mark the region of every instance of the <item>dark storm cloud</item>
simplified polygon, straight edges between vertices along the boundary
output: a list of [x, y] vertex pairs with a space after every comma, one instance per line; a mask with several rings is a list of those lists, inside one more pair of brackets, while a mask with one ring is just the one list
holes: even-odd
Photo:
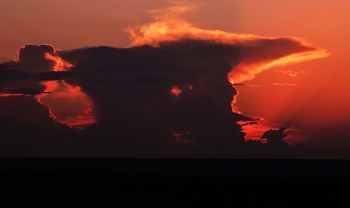
[[[233, 87], [229, 85], [227, 74], [230, 73], [233, 77], [248, 76], [252, 76], [255, 72], [249, 72], [246, 68], [236, 67], [242, 64], [260, 64], [270, 62], [283, 57], [296, 53], [315, 50], [313, 47], [305, 45], [298, 41], [290, 38], [285, 38], [265, 39], [262, 38], [249, 40], [245, 43], [228, 44], [206, 40], [186, 39], [182, 39], [177, 41], [161, 42], [158, 47], [143, 46], [125, 49], [120, 49], [108, 47], [102, 47], [86, 48], [70, 51], [64, 51], [59, 53], [63, 59], [75, 64], [74, 71], [83, 72], [90, 72], [128, 74], [132, 73], [137, 76], [147, 73], [168, 73], [169, 77], [173, 79], [168, 85], [179, 85], [183, 86], [191, 84], [198, 86], [202, 94], [209, 96], [211, 100], [215, 102], [217, 107], [226, 112], [231, 109], [230, 104], [233, 96], [238, 94], [237, 90]], [[177, 79], [179, 74], [184, 75]], [[114, 82], [110, 78], [108, 82]]]
[[[235, 71], [235, 76], [245, 76], [248, 72], [241, 69], [234, 70], [243, 63], [263, 63], [296, 53], [313, 50], [294, 40], [282, 38], [278, 39], [249, 41], [249, 44], [237, 43], [224, 43], [206, 40], [184, 39], [168, 42], [162, 42], [156, 47], [146, 45], [138, 47], [128, 48], [96, 47], [79, 49], [68, 51], [56, 51], [51, 45], [44, 45], [38, 46], [28, 45], [19, 50], [19, 60], [13, 64], [21, 71], [29, 71], [35, 73], [33, 77], [34, 81], [61, 80], [74, 86], [78, 86], [92, 98], [96, 107], [102, 116], [101, 121], [84, 129], [76, 135], [72, 145], [76, 156], [133, 157], [169, 157], [173, 154], [177, 156], [192, 157], [222, 157], [223, 147], [226, 157], [238, 157], [245, 154], [245, 149], [249, 147], [245, 143], [241, 125], [237, 124], [238, 121], [255, 122], [253, 118], [236, 113], [232, 113], [231, 104], [233, 97], [238, 95], [237, 89], [228, 82], [228, 73]], [[50, 53], [58, 56], [74, 65], [68, 72], [47, 72], [55, 68], [55, 62], [46, 58], [44, 53]], [[8, 92], [33, 94], [44, 92], [36, 89], [22, 86], [16, 90], [5, 86]], [[179, 91], [175, 94], [170, 91], [175, 88]]]
[[[146, 46], [124, 49], [105, 47], [87, 48], [60, 52], [61, 57], [67, 61], [76, 65], [71, 70], [81, 74], [66, 82], [80, 85], [83, 91], [89, 94], [102, 113], [102, 120], [99, 124], [86, 128], [81, 135], [92, 143], [98, 143], [94, 135], [106, 132], [113, 137], [107, 139], [118, 138], [111, 147], [105, 147], [107, 152], [111, 152], [109, 148], [117, 146], [124, 147], [118, 154], [127, 149], [123, 154], [130, 154], [134, 148], [133, 154], [153, 156], [160, 154], [165, 156], [171, 152], [177, 155], [184, 154], [183, 150], [187, 150], [185, 156], [193, 153], [219, 156], [220, 147], [210, 151], [212, 144], [219, 141], [223, 143], [244, 143], [244, 135], [241, 131], [241, 127], [236, 122], [240, 120], [250, 120], [251, 118], [231, 112], [231, 97], [237, 93], [236, 89], [231, 86], [227, 80], [227, 73], [231, 70], [231, 66], [225, 61], [218, 59], [212, 61], [206, 60], [207, 64], [202, 64], [198, 58], [196, 65], [189, 62], [191, 54], [195, 53], [208, 47], [209, 51], [202, 52], [209, 54], [216, 50], [220, 51], [220, 46], [217, 50], [211, 43], [187, 40], [178, 44], [190, 47], [191, 51], [181, 50], [181, 46], [167, 45], [163, 47], [154, 47]], [[175, 86], [182, 90], [178, 96], [171, 93], [171, 89]], [[179, 138], [173, 135], [186, 135], [189, 129], [193, 129], [196, 133]], [[93, 146], [100, 146], [100, 143]]]
[[31, 95], [36, 95], [44, 93], [52, 93], [50, 92], [44, 92], [40, 90], [32, 88], [5, 88], [2, 90], [6, 93], [10, 94], [14, 94]]
[[[187, 66], [191, 63], [187, 63], [191, 57], [186, 56], [197, 52], [195, 51], [189, 51], [187, 55], [180, 51], [165, 47], [156, 48], [148, 46], [127, 49], [119, 49], [106, 47], [102, 47], [83, 49], [73, 51], [63, 52], [62, 57], [68, 61], [77, 65], [71, 70], [81, 72], [89, 72], [110, 73], [117, 74], [127, 79], [122, 80], [113, 74], [108, 78], [104, 77], [100, 82], [98, 76], [94, 78], [95, 82], [105, 83], [126, 84], [140, 84], [145, 83], [153, 85], [159, 84], [168, 89], [175, 85], [181, 88], [190, 85], [205, 94], [212, 97], [216, 97], [216, 99], [211, 98], [223, 109], [230, 111], [230, 103], [234, 94], [236, 94], [236, 90], [230, 86], [227, 80], [227, 74], [231, 69], [230, 65], [220, 60], [215, 60], [209, 65], [196, 64], [193, 66]], [[218, 85], [217, 82], [228, 84], [226, 86]], [[199, 51], [202, 45], [206, 42], [199, 42]], [[82, 57], [86, 57], [85, 59], [79, 62]], [[191, 44], [191, 41], [185, 41]], [[222, 97], [227, 99], [221, 100]], [[113, 80], [113, 75], [116, 80]]]
[[[221, 144], [233, 150], [244, 145], [244, 134], [236, 121], [247, 121], [249, 125], [257, 125], [256, 121], [249, 117], [231, 112], [231, 106], [232, 96], [237, 95], [237, 91], [228, 81], [227, 75], [233, 68], [244, 60], [249, 59], [249, 62], [261, 62], [270, 61], [291, 54], [312, 49], [290, 39], [272, 40], [257, 42], [249, 46], [218, 43], [210, 41], [186, 40], [160, 43], [158, 47], [145, 46], [123, 49], [107, 47], [100, 47], [86, 48], [69, 51], [63, 51], [58, 54], [64, 59], [75, 64], [71, 71], [82, 73], [70, 82], [77, 84], [93, 98], [102, 113], [103, 119], [99, 124], [87, 128], [83, 133], [84, 137], [90, 138], [91, 143], [98, 142], [94, 139], [100, 132], [106, 132], [110, 135], [117, 135], [118, 139], [115, 146], [128, 147], [146, 155], [156, 152], [161, 153], [168, 144], [170, 152], [187, 155], [216, 156], [221, 156]], [[177, 97], [169, 92], [173, 86], [177, 86], [182, 91]], [[282, 47], [281, 54], [276, 53], [279, 43]], [[195, 134], [187, 135], [189, 129], [195, 130]], [[139, 147], [135, 147], [135, 143], [144, 144]], [[178, 136], [173, 135], [186, 135], [186, 138]], [[141, 150], [140, 147], [149, 147]], [[273, 52], [269, 57], [268, 52]], [[152, 147], [158, 149], [152, 151]]]

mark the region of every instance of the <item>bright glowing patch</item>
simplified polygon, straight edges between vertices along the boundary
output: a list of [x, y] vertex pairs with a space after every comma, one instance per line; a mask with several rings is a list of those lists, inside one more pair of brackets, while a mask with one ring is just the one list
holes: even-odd
[[182, 92], [182, 91], [179, 87], [175, 86], [173, 86], [170, 92], [174, 95], [177, 96], [179, 96]]
[[237, 97], [239, 94], [238, 89], [237, 91], [236, 89], [237, 93], [236, 95], [233, 95], [233, 98], [231, 102], [231, 106], [232, 112], [239, 114], [241, 114], [241, 113], [238, 109], [238, 108], [233, 105], [236, 103]]
[[51, 94], [42, 94], [35, 96], [36, 100], [42, 104], [47, 106], [50, 110], [51, 117], [62, 124], [66, 124], [73, 128], [83, 128], [94, 123], [98, 122], [97, 116], [94, 110], [94, 104], [92, 100], [86, 94], [82, 92], [79, 86], [74, 86], [70, 85], [63, 81], [46, 81], [41, 83], [46, 86], [46, 91], [51, 91]]
[[49, 53], [45, 53], [45, 58], [49, 60], [51, 60], [55, 62], [55, 67], [54, 65], [53, 71], [66, 71], [73, 66], [72, 64], [64, 60], [60, 57], [58, 56], [52, 55]]

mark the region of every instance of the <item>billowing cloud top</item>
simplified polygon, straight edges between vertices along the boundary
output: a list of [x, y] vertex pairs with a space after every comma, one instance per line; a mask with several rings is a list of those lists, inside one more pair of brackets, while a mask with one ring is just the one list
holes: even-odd
[[[150, 45], [153, 46], [159, 46], [165, 42], [176, 42], [186, 40], [194, 40], [206, 42], [218, 46], [226, 46], [226, 50], [220, 50], [221, 54], [214, 54], [219, 51], [211, 51], [213, 55], [209, 58], [215, 58], [219, 57], [230, 64], [232, 69], [228, 76], [230, 83], [237, 83], [253, 79], [256, 73], [275, 65], [292, 63], [326, 57], [329, 54], [324, 50], [315, 48], [301, 39], [292, 37], [265, 37], [249, 34], [239, 34], [226, 32], [218, 30], [206, 30], [198, 28], [186, 21], [179, 18], [180, 15], [193, 9], [195, 7], [190, 5], [183, 6], [179, 5], [177, 6], [169, 7], [164, 10], [152, 10], [148, 12], [153, 14], [155, 21], [139, 27], [129, 27], [124, 30], [129, 33], [132, 42], [130, 46]], [[230, 48], [235, 50], [227, 51]]]

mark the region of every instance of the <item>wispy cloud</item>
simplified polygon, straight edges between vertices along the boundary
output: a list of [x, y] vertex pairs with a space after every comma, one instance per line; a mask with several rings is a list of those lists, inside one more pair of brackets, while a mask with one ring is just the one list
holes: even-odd
[[293, 83], [274, 83], [271, 85], [276, 86], [296, 86], [299, 84]]
[[301, 71], [285, 70], [277, 70], [275, 71], [289, 76], [295, 77], [299, 75], [301, 75], [312, 74], [309, 72]]

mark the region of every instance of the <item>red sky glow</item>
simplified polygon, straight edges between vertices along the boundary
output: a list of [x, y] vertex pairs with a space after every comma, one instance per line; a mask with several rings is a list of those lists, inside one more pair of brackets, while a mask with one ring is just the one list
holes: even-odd
[[[286, 141], [291, 148], [296, 142], [326, 150], [344, 148], [350, 149], [350, 136], [347, 125], [350, 117], [350, 99], [348, 94], [349, 78], [350, 29], [345, 26], [350, 18], [350, 1], [336, 0], [305, 1], [299, 0], [246, 0], [218, 1], [202, 0], [180, 1], [143, 1], [139, 0], [121, 1], [105, 0], [97, 1], [39, 0], [35, 1], [3, 0], [0, 7], [0, 70], [0, 99], [28, 98], [32, 97], [37, 105], [47, 107], [52, 119], [73, 129], [84, 129], [90, 126], [87, 137], [98, 131], [116, 134], [106, 138], [123, 152], [125, 145], [134, 151], [150, 154], [157, 151], [131, 148], [135, 142], [143, 146], [159, 143], [161, 148], [165, 139], [170, 152], [182, 155], [192, 151], [204, 157], [209, 154], [206, 148], [220, 149], [223, 144], [239, 152], [239, 139], [244, 133], [242, 142], [252, 140], [268, 143], [260, 138], [266, 131], [286, 128]], [[213, 138], [221, 138], [227, 135], [237, 140], [218, 139], [216, 146], [211, 143]], [[193, 128], [196, 134], [176, 133], [188, 131]], [[139, 139], [127, 141], [130, 136]], [[132, 129], [137, 123], [139, 129]], [[107, 148], [106, 154], [113, 151]], [[164, 141], [157, 137], [164, 137]]]

